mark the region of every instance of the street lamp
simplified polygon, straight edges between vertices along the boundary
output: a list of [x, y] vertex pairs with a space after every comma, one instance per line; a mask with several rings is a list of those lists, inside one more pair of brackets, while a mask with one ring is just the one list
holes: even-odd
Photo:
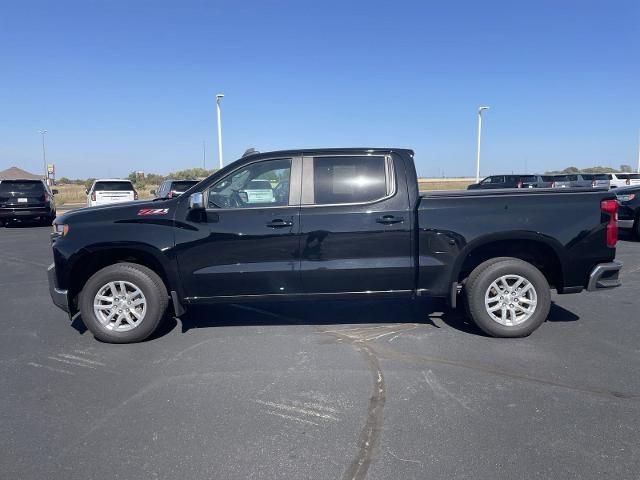
[[222, 140], [221, 117], [221, 110], [220, 103], [225, 94], [216, 94], [217, 116], [217, 122], [218, 144], [219, 168], [222, 169], [223, 167]]
[[42, 149], [43, 155], [44, 177], [48, 185], [48, 170], [46, 160], [45, 138], [45, 134], [47, 134], [47, 130], [43, 129], [38, 131], [41, 134], [42, 138]]
[[638, 160], [637, 173], [639, 173], [640, 175], [640, 131], [639, 129], [639, 133], [638, 150]]
[[476, 177], [476, 183], [479, 183], [480, 177], [480, 162], [481, 140], [482, 116], [482, 112], [490, 108], [487, 106], [482, 106], [478, 108], [478, 119], [477, 142], [477, 154]]

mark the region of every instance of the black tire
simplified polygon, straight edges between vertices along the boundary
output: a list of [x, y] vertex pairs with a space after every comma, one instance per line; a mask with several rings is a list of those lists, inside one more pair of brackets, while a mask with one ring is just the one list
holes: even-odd
[[[166, 288], [160, 277], [152, 270], [142, 265], [131, 263], [118, 263], [101, 269], [88, 279], [79, 296], [79, 308], [84, 323], [97, 339], [110, 343], [132, 343], [141, 341], [149, 337], [158, 327], [165, 313], [168, 303], [168, 296]], [[115, 331], [103, 325], [95, 314], [93, 306], [95, 296], [101, 288], [110, 282], [117, 282], [119, 281], [128, 282], [134, 285], [142, 292], [146, 301], [146, 311], [140, 323], [132, 329], [127, 331]]]
[[[519, 259], [507, 257], [501, 257], [488, 260], [474, 269], [465, 283], [465, 293], [468, 313], [477, 326], [490, 336], [499, 337], [521, 337], [528, 336], [542, 324], [548, 316], [551, 304], [551, 298], [549, 285], [545, 277], [536, 267], [529, 263]], [[537, 303], [535, 309], [529, 318], [515, 325], [504, 325], [493, 319], [485, 306], [485, 296], [492, 283], [504, 275], [517, 275], [527, 280], [534, 288], [537, 298]]]

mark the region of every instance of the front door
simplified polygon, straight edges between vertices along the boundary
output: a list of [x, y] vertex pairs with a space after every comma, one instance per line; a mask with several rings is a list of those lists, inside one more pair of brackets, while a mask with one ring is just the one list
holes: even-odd
[[300, 234], [299, 208], [300, 158], [276, 158], [256, 161], [238, 168], [208, 188], [204, 193], [207, 208], [204, 214], [187, 222], [188, 228], [177, 229], [176, 240], [177, 259], [185, 295], [190, 301], [204, 301], [236, 296], [259, 296], [298, 293], [300, 288], [299, 253]]

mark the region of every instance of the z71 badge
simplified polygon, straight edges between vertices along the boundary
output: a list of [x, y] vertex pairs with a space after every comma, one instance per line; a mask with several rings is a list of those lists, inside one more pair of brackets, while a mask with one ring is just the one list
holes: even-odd
[[144, 208], [146, 209], [140, 209], [137, 214], [138, 216], [157, 215], [164, 215], [168, 214], [169, 210], [168, 208], [154, 209], [148, 209]]

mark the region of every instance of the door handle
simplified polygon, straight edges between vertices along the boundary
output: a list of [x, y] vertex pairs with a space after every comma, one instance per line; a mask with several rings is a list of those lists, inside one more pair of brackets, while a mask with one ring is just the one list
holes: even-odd
[[266, 226], [270, 228], [282, 228], [289, 227], [293, 226], [293, 221], [284, 220], [280, 219], [276, 219], [267, 223]]
[[379, 223], [387, 225], [391, 224], [400, 223], [404, 221], [404, 219], [405, 218], [391, 215], [383, 215], [385, 216], [378, 217], [376, 220], [377, 223]]

